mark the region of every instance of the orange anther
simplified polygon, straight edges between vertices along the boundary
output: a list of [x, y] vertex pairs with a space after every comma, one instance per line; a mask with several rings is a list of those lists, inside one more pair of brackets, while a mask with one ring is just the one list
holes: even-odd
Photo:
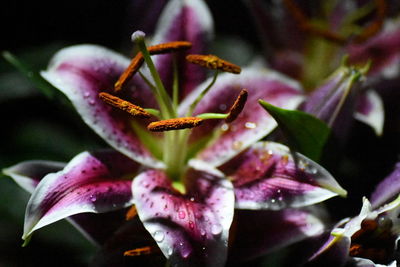
[[160, 44], [148, 47], [148, 50], [151, 55], [168, 53], [173, 52], [184, 50], [191, 48], [192, 44], [190, 42], [184, 41], [174, 41], [176, 42], [172, 42]]
[[151, 246], [146, 246], [144, 247], [138, 248], [130, 250], [124, 252], [124, 256], [135, 256], [148, 255], [154, 253], [156, 250], [156, 248]]
[[126, 217], [125, 215], [126, 220], [130, 220], [134, 218], [134, 216], [135, 218], [137, 214], [137, 210], [134, 204], [132, 207], [131, 205], [131, 207], [126, 214]]
[[246, 89], [242, 89], [239, 94], [234, 103], [231, 107], [229, 111], [228, 116], [225, 120], [228, 123], [233, 122], [239, 115], [243, 109], [247, 100], [248, 92]]
[[195, 55], [191, 54], [191, 55], [186, 56], [186, 60], [192, 63], [211, 69], [216, 69], [231, 73], [238, 74], [241, 72], [241, 68], [238, 66], [232, 63], [222, 59], [214, 55]]
[[159, 132], [173, 130], [177, 130], [191, 128], [198, 126], [203, 122], [203, 119], [195, 117], [185, 117], [181, 118], [176, 118], [158, 121], [150, 123], [147, 127], [149, 131]]
[[151, 116], [151, 114], [146, 111], [141, 107], [133, 104], [129, 102], [118, 97], [117, 97], [105, 92], [101, 92], [100, 94], [99, 92], [99, 97], [105, 102], [108, 104], [120, 109], [136, 117], [147, 118]]

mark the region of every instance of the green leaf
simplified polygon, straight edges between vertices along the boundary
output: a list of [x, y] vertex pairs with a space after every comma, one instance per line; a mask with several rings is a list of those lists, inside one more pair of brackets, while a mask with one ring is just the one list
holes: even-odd
[[259, 102], [264, 109], [276, 120], [283, 133], [288, 140], [290, 146], [301, 153], [315, 161], [319, 160], [326, 142], [327, 142], [330, 132], [329, 127], [322, 121], [310, 114], [300, 111], [283, 109], [272, 105], [260, 99]]
[[11, 53], [7, 51], [3, 51], [2, 54], [3, 58], [7, 61], [23, 74], [32, 82], [34, 86], [41, 90], [42, 93], [46, 96], [52, 99], [56, 96], [57, 92], [57, 90], [41, 76], [38, 72], [33, 70], [33, 68]]

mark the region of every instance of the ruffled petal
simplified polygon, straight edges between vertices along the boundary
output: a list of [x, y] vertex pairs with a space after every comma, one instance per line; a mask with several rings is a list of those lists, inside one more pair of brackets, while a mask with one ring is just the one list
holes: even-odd
[[293, 207], [299, 207], [306, 206], [321, 202], [332, 197], [339, 195], [346, 195], [346, 192], [323, 167], [302, 155], [298, 153], [291, 152], [287, 147], [277, 143], [269, 142], [259, 142], [252, 146], [247, 150], [221, 167], [222, 171], [232, 180], [235, 190], [236, 202], [236, 208], [243, 209], [263, 209], [278, 210]]
[[78, 155], [62, 170], [56, 173], [51, 173], [47, 175], [41, 180], [32, 194], [26, 209], [23, 239], [27, 239], [35, 230], [62, 219], [73, 215], [85, 212], [99, 213], [111, 211], [123, 208], [133, 203], [131, 189], [131, 180], [124, 180], [121, 176], [131, 174], [131, 178], [137, 173], [139, 165], [123, 155], [116, 152], [103, 151], [94, 153], [84, 152]]
[[380, 207], [381, 206], [386, 203], [387, 203], [397, 197], [400, 193], [400, 163], [397, 163], [393, 171], [380, 183], [378, 185], [374, 191], [371, 195], [371, 203], [374, 208]]
[[[207, 53], [211, 39], [213, 36], [213, 21], [210, 11], [204, 1], [198, 0], [173, 0], [168, 3], [159, 19], [155, 35], [152, 41], [153, 44], [157, 44], [174, 41], [188, 41], [192, 43], [192, 48], [187, 51], [178, 54], [179, 56], [175, 58], [178, 67], [180, 91], [180, 98], [184, 97], [189, 93], [200, 83], [206, 78], [206, 70], [185, 60], [186, 54], [203, 54]], [[172, 90], [174, 63], [174, 54], [160, 55], [155, 57], [155, 64], [165, 85], [168, 90]]]
[[373, 90], [368, 90], [362, 94], [361, 94], [358, 100], [357, 111], [355, 114], [355, 118], [362, 122], [363, 122], [373, 128], [373, 129], [378, 136], [382, 135], [384, 123], [384, 112], [383, 103], [381, 97]]
[[[209, 120], [204, 122], [202, 126], [194, 129], [191, 136], [192, 142], [202, 140], [200, 139], [210, 137], [210, 133], [213, 133], [213, 137], [204, 150], [202, 150], [196, 157], [214, 166], [218, 166], [224, 163], [238, 154], [249, 146], [268, 134], [277, 126], [276, 121], [258, 104], [258, 100], [262, 99], [276, 106], [288, 109], [293, 109], [297, 107], [303, 99], [302, 91], [299, 84], [281, 75], [276, 72], [264, 70], [257, 70], [252, 68], [243, 70], [241, 74], [237, 76], [228, 73], [219, 75], [217, 82], [198, 104], [194, 112], [196, 114], [211, 112], [220, 113], [228, 112], [229, 107], [233, 104], [240, 91], [245, 88], [248, 92], [248, 97], [244, 108], [236, 120], [229, 124], [225, 124], [220, 120]], [[203, 88], [209, 85], [209, 80], [202, 84], [184, 101], [180, 107], [180, 113], [184, 114], [187, 108], [194, 100]]]
[[9, 176], [21, 187], [28, 192], [32, 193], [37, 185], [43, 177], [49, 173], [51, 173], [59, 171], [65, 167], [66, 163], [52, 161], [38, 160], [32, 160], [19, 163], [13, 166], [7, 168], [3, 170], [4, 174]]
[[287, 209], [280, 211], [262, 211], [238, 210], [236, 214], [235, 221], [231, 229], [231, 238], [232, 244], [230, 248], [229, 255], [230, 262], [245, 261], [261, 255], [269, 253], [290, 245], [310, 237], [318, 235], [322, 233], [324, 229], [324, 225], [321, 219], [317, 215], [321, 212], [315, 208], [306, 208], [302, 209]]
[[[110, 145], [117, 150], [140, 163], [154, 167], [162, 167], [161, 163], [152, 157], [150, 153], [139, 140], [132, 128], [131, 122], [132, 118], [104, 103], [98, 96], [99, 92], [111, 89], [121, 74], [128, 65], [129, 61], [120, 55], [101, 47], [92, 45], [80, 45], [63, 49], [54, 56], [47, 70], [42, 72], [42, 76], [67, 96], [87, 124]], [[132, 91], [122, 92], [127, 95], [123, 99], [131, 100], [135, 103], [144, 107], [149, 107], [153, 106], [153, 99], [148, 91], [145, 87], [132, 85]]]
[[133, 183], [133, 193], [138, 214], [145, 227], [151, 234], [163, 253], [169, 260], [172, 266], [224, 266], [227, 256], [228, 231], [232, 221], [234, 209], [234, 197], [232, 185], [227, 179], [221, 179], [222, 174], [217, 171], [209, 172], [200, 171], [192, 168], [187, 172], [187, 194], [183, 195], [173, 188], [170, 181], [162, 171], [150, 170], [136, 177]]

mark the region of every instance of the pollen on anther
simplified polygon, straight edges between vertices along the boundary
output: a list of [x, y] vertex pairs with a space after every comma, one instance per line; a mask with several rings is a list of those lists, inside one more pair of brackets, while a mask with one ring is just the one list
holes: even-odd
[[233, 122], [239, 115], [243, 109], [247, 100], [248, 92], [246, 89], [242, 89], [234, 103], [230, 109], [230, 110], [226, 119], [224, 120], [228, 123]]
[[195, 117], [185, 117], [181, 118], [176, 118], [158, 121], [150, 123], [147, 127], [150, 131], [158, 132], [174, 130], [186, 129], [196, 127], [200, 125], [203, 121], [203, 119]]
[[137, 214], [137, 210], [134, 204], [132, 207], [131, 205], [131, 207], [126, 214], [125, 217], [126, 220], [130, 220], [134, 218], [134, 216], [135, 218]]
[[124, 252], [124, 256], [135, 256], [148, 255], [154, 253], [156, 250], [156, 248], [151, 246], [146, 246], [144, 247], [138, 248], [130, 250]]
[[184, 50], [186, 50], [192, 47], [192, 45], [190, 42], [184, 41], [175, 41], [173, 42], [163, 43], [148, 47], [148, 50], [151, 55], [161, 54], [174, 52]]
[[129, 102], [118, 97], [117, 97], [105, 92], [101, 92], [100, 94], [99, 92], [99, 97], [106, 103], [110, 105], [120, 109], [136, 117], [145, 118], [151, 117], [151, 114], [146, 111], [141, 107], [133, 104]]
[[238, 74], [241, 72], [241, 68], [238, 66], [232, 63], [222, 59], [214, 55], [195, 55], [191, 54], [191, 55], [186, 56], [186, 60], [192, 63], [211, 69], [219, 70], [236, 74]]

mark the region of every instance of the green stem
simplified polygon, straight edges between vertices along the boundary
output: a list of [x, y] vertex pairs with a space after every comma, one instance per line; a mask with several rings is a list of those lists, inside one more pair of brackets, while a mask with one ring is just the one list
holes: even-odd
[[203, 119], [226, 119], [228, 116], [228, 114], [214, 113], [203, 113], [196, 116], [197, 117]]
[[187, 116], [190, 116], [194, 113], [193, 112], [197, 105], [204, 96], [210, 89], [213, 86], [217, 79], [219, 72], [217, 69], [214, 74], [213, 78], [209, 85], [204, 89], [190, 106], [188, 111]]
[[165, 89], [158, 72], [157, 71], [145, 44], [144, 40], [141, 38], [136, 41], [138, 45], [139, 49], [142, 53], [145, 61], [149, 69], [153, 79], [155, 83], [156, 90], [155, 94], [158, 102], [159, 102], [161, 112], [161, 116], [166, 119], [176, 117], [176, 113], [173, 107], [172, 102], [168, 94]]

